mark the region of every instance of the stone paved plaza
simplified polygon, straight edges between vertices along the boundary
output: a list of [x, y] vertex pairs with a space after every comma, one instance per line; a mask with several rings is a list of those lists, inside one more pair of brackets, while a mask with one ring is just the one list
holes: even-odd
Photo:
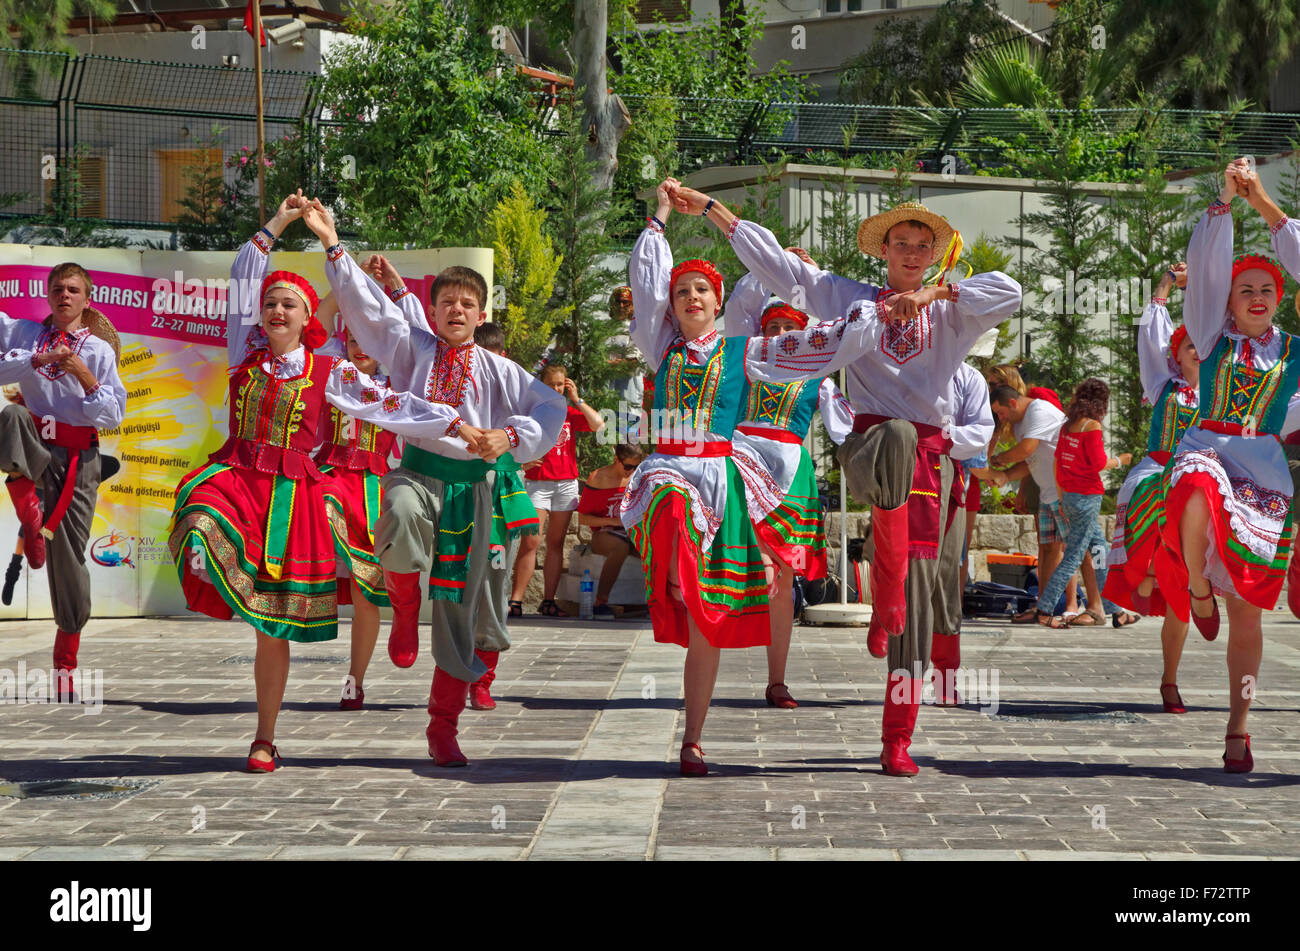
[[[327, 858], [648, 859], [1105, 859], [1297, 858], [1300, 847], [1300, 622], [1276, 611], [1266, 617], [1262, 686], [1251, 717], [1257, 771], [1246, 776], [1226, 776], [1220, 765], [1226, 708], [1225, 640], [1207, 644], [1192, 630], [1179, 682], [1190, 712], [1178, 717], [1160, 712], [1158, 619], [1127, 628], [1066, 631], [971, 621], [963, 636], [963, 665], [997, 677], [997, 709], [922, 707], [912, 751], [922, 771], [916, 778], [885, 778], [877, 765], [885, 664], [867, 655], [864, 628], [797, 628], [787, 680], [801, 707], [791, 712], [766, 707], [764, 651], [725, 652], [702, 745], [713, 773], [706, 780], [678, 778], [683, 650], [653, 643], [648, 623], [554, 621], [530, 617], [512, 627], [515, 647], [501, 658], [494, 712], [465, 711], [460, 726], [469, 769], [437, 769], [427, 756], [423, 732], [431, 657], [407, 671], [393, 668], [380, 645], [366, 688], [368, 709], [352, 714], [335, 709], [347, 662], [348, 639], [297, 646], [277, 739], [286, 767], [266, 776], [241, 772], [255, 728], [251, 630], [238, 624], [188, 618], [94, 620], [82, 638], [82, 670], [103, 670], [102, 711], [33, 703], [0, 706], [0, 857], [11, 859]], [[0, 669], [46, 668], [53, 638], [49, 622], [0, 623]], [[46, 798], [33, 781], [116, 780], [115, 798]]]

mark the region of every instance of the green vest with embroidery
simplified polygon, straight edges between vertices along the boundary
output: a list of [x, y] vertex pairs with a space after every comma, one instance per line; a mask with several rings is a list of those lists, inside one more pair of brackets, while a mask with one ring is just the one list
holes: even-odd
[[1187, 428], [1195, 423], [1199, 415], [1198, 406], [1187, 406], [1178, 398], [1182, 389], [1181, 378], [1174, 378], [1165, 384], [1153, 408], [1147, 448], [1148, 452], [1174, 452]]
[[1199, 379], [1201, 418], [1248, 426], [1253, 422], [1255, 432], [1280, 435], [1285, 418], [1289, 399], [1295, 393], [1300, 382], [1300, 338], [1273, 328], [1282, 336], [1280, 357], [1273, 367], [1262, 371], [1237, 362], [1235, 340], [1225, 335], [1220, 337], [1209, 358], [1201, 363]]
[[757, 381], [750, 381], [744, 422], [768, 425], [789, 431], [806, 439], [814, 415], [818, 408], [822, 378], [788, 383], [769, 383]]
[[731, 438], [746, 409], [749, 384], [745, 371], [746, 337], [726, 337], [717, 345], [705, 364], [692, 364], [685, 343], [677, 343], [666, 352], [655, 377], [654, 407], [659, 425], [669, 430], [679, 427], [709, 432], [727, 439]]

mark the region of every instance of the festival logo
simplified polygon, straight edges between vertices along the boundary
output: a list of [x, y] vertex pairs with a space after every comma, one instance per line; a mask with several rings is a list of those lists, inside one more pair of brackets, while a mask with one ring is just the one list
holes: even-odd
[[95, 540], [90, 547], [90, 556], [95, 563], [107, 567], [128, 566], [134, 568], [136, 567], [131, 558], [133, 548], [131, 537], [114, 531], [107, 535]]

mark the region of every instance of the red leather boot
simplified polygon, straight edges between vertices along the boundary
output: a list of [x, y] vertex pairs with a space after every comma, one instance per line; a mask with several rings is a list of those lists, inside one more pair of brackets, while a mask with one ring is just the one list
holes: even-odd
[[34, 482], [29, 478], [18, 476], [12, 476], [5, 483], [23, 531], [24, 551], [29, 565], [34, 569], [40, 569], [46, 561], [45, 539], [40, 530], [43, 523], [43, 515]]
[[961, 699], [956, 689], [954, 672], [960, 667], [960, 651], [959, 636], [937, 633], [933, 634], [930, 660], [934, 670], [936, 700], [934, 705], [948, 707], [961, 705]]
[[77, 668], [77, 657], [79, 646], [80, 633], [71, 633], [57, 630], [53, 654], [53, 663], [55, 678], [55, 701], [61, 703], [78, 703], [79, 699], [73, 687], [72, 671]]
[[421, 600], [421, 572], [396, 573], [384, 571], [384, 583], [393, 611], [393, 616], [387, 648], [391, 659], [398, 668], [408, 668], [414, 665], [419, 653], [419, 623]]
[[867, 644], [870, 655], [877, 658], [884, 658], [888, 651], [888, 636], [882, 624], [878, 619], [873, 606], [873, 612], [870, 622]]
[[919, 708], [921, 682], [917, 679], [891, 674], [888, 680], [883, 719], [881, 764], [884, 774], [894, 776], [914, 776], [920, 770], [910, 757], [908, 751]]
[[871, 528], [874, 546], [874, 554], [870, 570], [870, 581], [873, 604], [873, 619], [878, 617], [887, 636], [902, 636], [906, 621], [905, 585], [908, 563], [909, 536], [907, 504], [892, 509], [873, 507]]
[[497, 705], [490, 694], [490, 688], [495, 678], [495, 671], [499, 657], [499, 651], [488, 651], [475, 649], [475, 655], [487, 665], [487, 672], [477, 681], [471, 685], [469, 692], [469, 706], [475, 710], [493, 710]]
[[439, 668], [435, 668], [428, 710], [432, 718], [426, 732], [430, 755], [438, 766], [445, 767], [465, 766], [468, 762], [456, 742], [458, 719], [465, 706], [470, 684], [451, 676]]

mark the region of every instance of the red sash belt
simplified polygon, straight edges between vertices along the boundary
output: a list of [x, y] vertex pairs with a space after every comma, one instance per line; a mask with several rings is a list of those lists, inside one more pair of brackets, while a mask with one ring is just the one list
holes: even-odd
[[1249, 435], [1241, 424], [1211, 419], [1200, 419], [1197, 424], [1201, 428], [1217, 433], [1236, 436], [1261, 435], [1266, 435], [1280, 440], [1277, 434], [1255, 432]]
[[671, 440], [659, 440], [655, 447], [655, 451], [661, 454], [673, 456], [700, 457], [715, 457], [732, 455], [732, 445], [730, 441], [703, 441], [687, 442]]
[[[918, 438], [913, 477], [908, 499], [909, 557], [930, 560], [937, 559], [940, 530], [942, 456], [949, 455], [953, 441], [943, 435], [942, 428], [909, 420], [916, 431]], [[963, 501], [962, 481], [954, 475], [949, 496], [945, 530], [950, 527], [957, 510]], [[854, 419], [853, 431], [861, 433], [882, 422], [886, 422], [891, 418], [872, 414], [857, 414]]]
[[[52, 539], [70, 504], [74, 492], [79, 465], [80, 451], [98, 446], [98, 433], [94, 426], [77, 426], [39, 417], [32, 413], [33, 422], [43, 442], [70, 450], [68, 457], [68, 469], [55, 506], [47, 515], [40, 533], [47, 539]], [[53, 425], [53, 433], [48, 431]]]
[[742, 424], [736, 427], [736, 431], [756, 437], [786, 443], [802, 445], [804, 438], [789, 430], [761, 427]]
[[1167, 465], [1173, 454], [1172, 452], [1163, 450], [1148, 452], [1148, 458], [1150, 458], [1161, 466]]

